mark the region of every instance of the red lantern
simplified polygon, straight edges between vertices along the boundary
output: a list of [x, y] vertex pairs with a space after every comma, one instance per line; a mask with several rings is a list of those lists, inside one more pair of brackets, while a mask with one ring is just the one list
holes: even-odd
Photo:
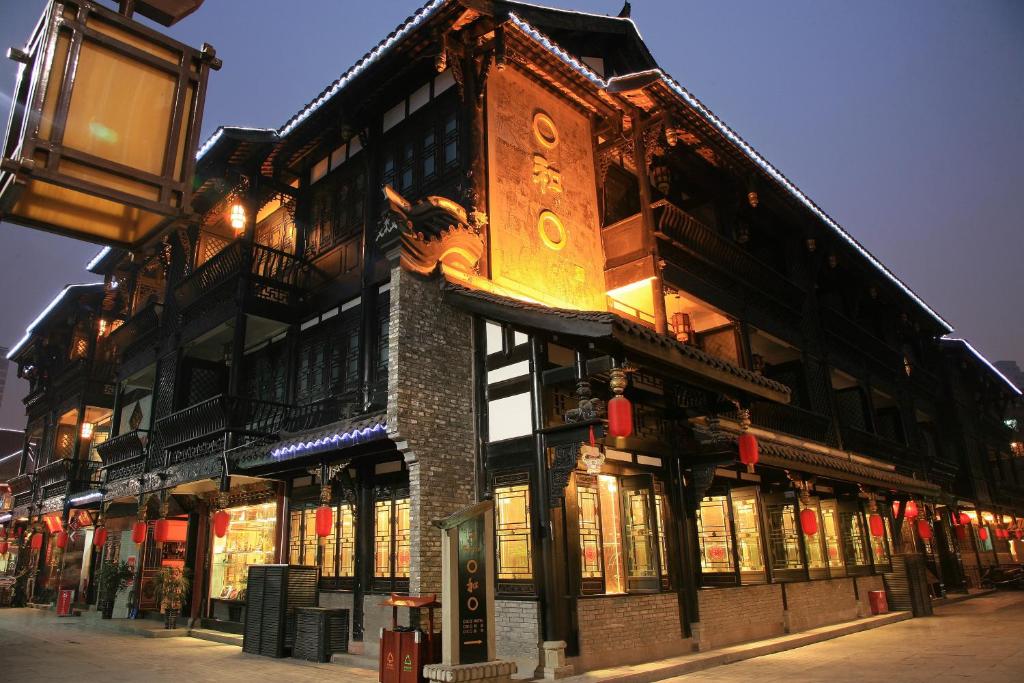
[[613, 437], [629, 437], [633, 432], [633, 419], [632, 406], [629, 400], [623, 396], [617, 395], [610, 399], [607, 405], [608, 421], [608, 434]]
[[156, 521], [154, 527], [154, 539], [158, 542], [162, 543], [167, 541], [169, 536], [169, 526], [167, 518], [161, 518]]
[[801, 511], [800, 516], [801, 529], [805, 535], [812, 536], [816, 534], [818, 530], [818, 520], [816, 511], [811, 508], [806, 508]]
[[967, 527], [963, 525], [959, 525], [954, 527], [957, 538], [961, 541], [967, 541]]
[[[917, 517], [918, 513], [918, 508], [916, 504], [913, 500], [908, 500], [906, 503], [904, 517], [907, 519], [913, 519]], [[893, 516], [898, 518], [900, 501], [893, 502]]]
[[316, 515], [316, 534], [320, 537], [325, 537], [331, 535], [333, 528], [333, 513], [331, 508], [326, 505], [321, 505], [317, 508]]
[[739, 436], [738, 441], [740, 463], [751, 467], [759, 462], [759, 452], [758, 443], [755, 435], [745, 432]]
[[971, 523], [971, 518], [964, 512], [959, 513], [959, 523], [965, 526]]
[[5, 540], [8, 538], [8, 529], [5, 527], [0, 527], [0, 539]]
[[136, 545], [140, 545], [145, 542], [147, 535], [147, 522], [139, 520], [133, 525], [131, 538]]
[[869, 526], [871, 535], [875, 537], [879, 538], [884, 536], [884, 522], [881, 516], [877, 514], [872, 514], [869, 518]]
[[0, 540], [0, 555], [3, 555], [7, 553], [9, 545], [5, 538], [4, 540]]
[[922, 518], [917, 520], [917, 527], [918, 533], [923, 540], [928, 541], [932, 539], [933, 534], [932, 529], [927, 520]]
[[978, 532], [978, 536], [980, 540], [985, 541], [988, 539], [988, 532], [987, 528], [983, 527], [979, 527]]
[[68, 533], [63, 530], [57, 533], [56, 540], [56, 545], [59, 549], [63, 549], [67, 546], [68, 540]]
[[230, 514], [224, 510], [219, 510], [213, 514], [213, 526], [216, 537], [223, 538], [226, 534], [229, 528], [230, 522]]
[[93, 539], [93, 543], [95, 547], [100, 548], [104, 546], [106, 542], [107, 538], [107, 532], [106, 528], [101, 526], [102, 527], [97, 527], [94, 531]]
[[30, 548], [33, 550], [40, 550], [42, 547], [43, 538], [42, 533], [37, 532], [32, 535], [30, 543]]
[[1023, 531], [1019, 529], [1015, 531], [1016, 538], [1019, 542], [1022, 538], [1024, 538], [1024, 531]]

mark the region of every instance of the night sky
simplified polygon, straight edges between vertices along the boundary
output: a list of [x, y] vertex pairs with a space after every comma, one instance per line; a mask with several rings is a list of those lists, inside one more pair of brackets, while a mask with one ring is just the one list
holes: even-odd
[[[1024, 312], [1020, 282], [1024, 252], [1024, 164], [1024, 3], [1014, 0], [869, 0], [821, 2], [817, 0], [634, 0], [632, 17], [659, 64], [729, 124], [897, 274], [989, 358], [1024, 360]], [[204, 139], [220, 124], [278, 127], [418, 7], [418, 2], [207, 0], [203, 7], [169, 32], [192, 46], [211, 42], [224, 62], [223, 70], [212, 74], [204, 123]], [[16, 344], [25, 327], [65, 284], [93, 280], [83, 267], [99, 247], [0, 223], [0, 347]], [[45, 3], [40, 0], [0, 0], [0, 48], [23, 45]], [[12, 370], [0, 414], [0, 426], [25, 427], [21, 398], [26, 388]], [[622, 0], [552, 0], [546, 4], [615, 15]], [[0, 61], [0, 107], [5, 127], [16, 70], [14, 61]]]

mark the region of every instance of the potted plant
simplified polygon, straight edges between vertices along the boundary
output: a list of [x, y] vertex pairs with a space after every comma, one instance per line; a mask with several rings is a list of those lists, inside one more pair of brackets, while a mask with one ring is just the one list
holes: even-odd
[[188, 577], [182, 569], [175, 567], [164, 567], [158, 571], [154, 578], [154, 590], [156, 598], [161, 607], [161, 611], [165, 612], [165, 629], [176, 629], [176, 623], [184, 598], [190, 587], [190, 582]]
[[103, 563], [98, 570], [96, 579], [100, 593], [100, 603], [101, 615], [103, 619], [111, 619], [116, 595], [127, 586], [134, 576], [133, 568], [125, 561], [119, 562], [109, 562]]

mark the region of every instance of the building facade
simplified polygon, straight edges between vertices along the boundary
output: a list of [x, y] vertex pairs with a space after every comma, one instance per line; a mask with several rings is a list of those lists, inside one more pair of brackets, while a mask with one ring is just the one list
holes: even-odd
[[[391, 618], [379, 603], [387, 593], [440, 593], [440, 536], [433, 522], [487, 497], [495, 500], [498, 653], [528, 671], [541, 667], [544, 643], [561, 643], [577, 671], [715, 647], [864, 616], [867, 592], [917, 565], [934, 595], [978, 584], [986, 567], [1020, 561], [1023, 505], [1016, 478], [1020, 463], [1004, 418], [1021, 393], [903, 283], [680, 84], [658, 68], [631, 20], [505, 2], [434, 1], [425, 6], [278, 130], [223, 127], [198, 151], [194, 218], [137, 252], [106, 248], [87, 266], [103, 283], [65, 288], [9, 355], [31, 384], [24, 454], [5, 517], [26, 600], [46, 602], [58, 588], [75, 588], [90, 603], [90, 569], [105, 559], [129, 559], [138, 568], [134, 607], [156, 610], [151, 577], [166, 565], [190, 570], [194, 585], [182, 613], [209, 628], [240, 630], [249, 565], [282, 562], [320, 566], [321, 605], [350, 608], [353, 650], [375, 654], [377, 629]], [[330, 508], [331, 528], [317, 530], [318, 507]], [[226, 512], [230, 523], [220, 536], [213, 520]]]

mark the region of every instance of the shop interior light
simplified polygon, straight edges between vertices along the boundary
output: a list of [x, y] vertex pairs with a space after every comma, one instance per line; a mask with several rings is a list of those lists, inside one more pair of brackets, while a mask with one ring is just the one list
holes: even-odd
[[246, 214], [244, 206], [240, 203], [236, 203], [231, 206], [230, 221], [231, 227], [236, 231], [242, 231], [245, 229], [246, 221]]
[[88, 439], [92, 438], [94, 426], [92, 422], [87, 421], [82, 423], [80, 430], [80, 434], [82, 439]]

